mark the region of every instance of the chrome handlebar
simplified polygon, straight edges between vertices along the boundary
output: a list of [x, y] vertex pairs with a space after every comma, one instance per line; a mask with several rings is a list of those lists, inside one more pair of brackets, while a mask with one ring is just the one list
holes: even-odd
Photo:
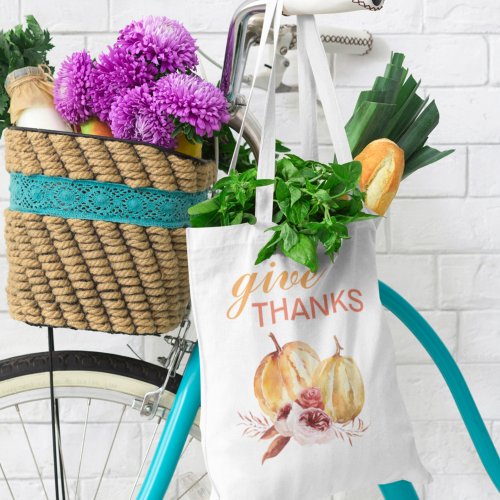
[[[266, 5], [262, 0], [248, 0], [237, 9], [231, 20], [228, 33], [220, 86], [222, 90], [233, 105], [237, 104], [238, 97], [244, 78], [244, 73], [250, 48], [259, 43], [262, 30], [263, 16]], [[307, 0], [286, 0], [284, 12], [288, 14], [306, 14], [341, 12], [357, 10], [380, 10], [383, 6], [384, 0]], [[341, 29], [329, 34], [323, 34], [322, 39], [326, 46], [330, 45], [330, 51], [339, 52], [344, 51], [348, 47], [349, 53], [364, 54], [371, 50], [373, 40], [371, 34], [363, 30], [351, 30]], [[281, 56], [288, 50], [295, 48], [296, 34], [296, 26], [287, 24], [280, 27], [280, 39], [287, 41], [280, 49]], [[307, 3], [307, 10], [304, 9], [303, 3]]]
[[[266, 4], [261, 0], [247, 0], [236, 11], [231, 20], [228, 32], [226, 48], [220, 84], [221, 89], [225, 94], [232, 105], [232, 118], [229, 125], [235, 130], [239, 131], [243, 114], [244, 100], [240, 98], [239, 93], [244, 80], [244, 73], [250, 48], [259, 43], [262, 30], [262, 22]], [[357, 10], [365, 10], [376, 11], [382, 9], [385, 0], [284, 0], [284, 15], [335, 13], [346, 12]], [[349, 53], [365, 54], [371, 50], [373, 40], [371, 34], [365, 31], [342, 30], [331, 34], [323, 34], [322, 39], [327, 47], [330, 43], [333, 51], [338, 53], [340, 48], [350, 47]], [[244, 139], [250, 147], [256, 159], [258, 159], [260, 136], [260, 127], [258, 121], [249, 113], [245, 124]], [[294, 49], [296, 44], [296, 28], [292, 25], [283, 25], [280, 29], [280, 35], [287, 43], [281, 50]], [[303, 8], [307, 3], [307, 9]]]

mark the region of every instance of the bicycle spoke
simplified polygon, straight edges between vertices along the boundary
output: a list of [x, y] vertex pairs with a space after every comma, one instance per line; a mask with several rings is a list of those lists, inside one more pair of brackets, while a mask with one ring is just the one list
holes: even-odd
[[[190, 435], [180, 456], [179, 461], [180, 462], [184, 456], [194, 439], [194, 437]], [[178, 497], [178, 500], [184, 496], [200, 481], [201, 481], [206, 474], [204, 474], [197, 480], [186, 490]]]
[[69, 489], [67, 481], [67, 477], [65, 468], [63, 455], [61, 438], [59, 428], [57, 432], [59, 458], [60, 466], [60, 473], [62, 477], [63, 482], [62, 487], [62, 500], [66, 500], [66, 492], [69, 496]]
[[16, 403], [15, 407], [22, 426], [23, 431], [28, 444], [29, 449], [36, 468], [39, 479], [46, 499], [49, 500], [42, 477], [40, 471], [39, 466], [37, 461], [26, 429], [25, 424], [23, 419], [18, 405]]
[[56, 398], [55, 402], [56, 424], [58, 447], [59, 461], [61, 478], [62, 478], [61, 484], [62, 494], [62, 500], [66, 500], [66, 491], [69, 496], [69, 490], [67, 481], [67, 477], [64, 462], [62, 448], [62, 441], [60, 429], [59, 408], [59, 402]]
[[179, 496], [177, 500], [179, 500], [182, 498], [198, 484], [207, 474], [207, 472], [206, 472], [201, 476], [186, 490]]
[[0, 470], [5, 481], [9, 492], [13, 500], [15, 500], [11, 487], [3, 468], [0, 462]]
[[76, 481], [75, 492], [75, 500], [78, 500], [78, 492], [80, 475], [81, 471], [81, 467], [83, 456], [86, 439], [86, 435], [89, 416], [90, 407], [92, 399], [89, 399], [88, 402], [85, 421], [84, 426], [80, 453], [79, 462]]
[[159, 416], [157, 424], [155, 427], [154, 431], [147, 448], [146, 453], [142, 462], [134, 483], [130, 496], [129, 495], [129, 500], [132, 500], [134, 493], [138, 483], [145, 464], [148, 457], [156, 435], [162, 420], [161, 416], [160, 418]]
[[53, 328], [49, 326], [47, 329], [49, 354], [49, 373], [50, 393], [51, 425], [52, 448], [53, 460], [54, 482], [56, 500], [59, 500], [58, 463], [57, 443], [56, 432], [55, 409], [54, 373], [53, 370], [53, 354], [55, 349], [54, 344]]
[[136, 356], [136, 358], [142, 361], [144, 361], [142, 357], [133, 349], [131, 345], [127, 343], [127, 346], [130, 351]]
[[187, 443], [186, 443], [184, 448], [180, 456], [179, 461], [181, 460], [189, 447], [194, 439], [194, 437], [193, 436], [189, 436], [188, 439]]
[[100, 488], [105, 471], [116, 439], [117, 434], [122, 422], [123, 417], [126, 407], [126, 405], [122, 405], [122, 410], [119, 421], [115, 430], [111, 444], [105, 462], [104, 466], [101, 473], [96, 491], [94, 496], [94, 500], [96, 499]]

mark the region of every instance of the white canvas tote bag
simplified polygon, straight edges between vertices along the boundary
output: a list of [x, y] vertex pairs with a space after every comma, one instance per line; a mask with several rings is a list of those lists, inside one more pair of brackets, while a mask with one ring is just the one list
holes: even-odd
[[[336, 492], [404, 479], [418, 483], [429, 479], [418, 458], [407, 414], [397, 385], [392, 340], [384, 319], [378, 291], [375, 255], [376, 220], [368, 220], [351, 224], [349, 228], [351, 239], [345, 241], [334, 263], [322, 254], [318, 272], [314, 273], [279, 254], [258, 265], [254, 264], [258, 251], [270, 239], [265, 229], [272, 225], [273, 186], [258, 187], [256, 203], [257, 223], [213, 228], [191, 228], [187, 230], [188, 256], [193, 315], [200, 347], [202, 384], [202, 441], [207, 468], [213, 487], [211, 500], [326, 500]], [[347, 163], [351, 158], [324, 52], [312, 17], [304, 17], [299, 20], [301, 44], [309, 59], [301, 62], [315, 77], [318, 94], [322, 102], [338, 160]], [[266, 105], [262, 146], [258, 168], [259, 178], [273, 178], [275, 166], [274, 135], [275, 126], [274, 83], [272, 75]], [[269, 0], [263, 36], [265, 41], [274, 9], [281, 13], [281, 2]], [[275, 34], [280, 16], [275, 17]]]

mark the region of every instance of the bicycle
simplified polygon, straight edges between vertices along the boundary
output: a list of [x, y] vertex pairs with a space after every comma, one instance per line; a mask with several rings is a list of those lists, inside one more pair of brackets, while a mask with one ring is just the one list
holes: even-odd
[[[199, 356], [196, 344], [188, 340], [189, 319], [185, 318], [177, 336], [164, 337], [172, 346], [169, 356], [161, 361], [162, 367], [137, 359], [105, 353], [81, 351], [54, 351], [53, 329], [48, 328], [49, 352], [29, 354], [0, 361], [0, 410], [10, 410], [11, 418], [19, 422], [19, 430], [28, 443], [26, 463], [33, 461], [36, 471], [40, 496], [49, 498], [45, 469], [52, 466], [57, 498], [75, 498], [89, 491], [94, 499], [101, 493], [106, 471], [111, 461], [118, 434], [122, 426], [133, 426], [139, 417], [157, 420], [134, 483], [126, 485], [128, 498], [132, 498], [139, 485], [146, 461], [162, 421], [166, 421], [150, 465], [136, 498], [154, 500], [164, 498], [179, 461], [186, 456], [186, 449], [200, 437], [197, 415], [200, 404]], [[458, 367], [435, 332], [413, 307], [387, 285], [380, 283], [380, 295], [383, 305], [403, 322], [418, 339], [436, 363], [450, 388], [484, 465], [496, 485], [500, 488], [500, 460]], [[221, 83], [233, 107], [232, 128], [239, 129], [244, 103], [239, 91], [245, 80], [244, 70], [250, 48], [258, 42], [264, 5], [258, 1], [249, 1], [237, 10], [231, 22]], [[88, 435], [93, 424], [89, 417], [96, 407], [109, 430], [110, 444], [102, 456], [104, 465], [96, 475], [97, 485], [81, 485], [89, 479], [81, 473], [82, 465], [90, 460], [85, 453]], [[50, 415], [52, 442], [52, 463], [39, 463], [35, 454], [37, 447], [30, 439], [28, 430], [33, 421], [33, 407], [47, 410]], [[68, 475], [69, 461], [62, 447], [65, 437], [61, 423], [61, 415], [81, 406], [83, 418], [77, 420], [80, 446], [76, 464], [77, 478]], [[347, 36], [347, 41], [338, 39], [347, 35], [323, 35], [325, 46], [334, 52], [337, 45], [354, 47], [359, 52], [371, 49], [372, 35], [361, 32]], [[379, 486], [386, 499], [411, 499], [418, 498], [412, 485], [404, 481]], [[286, 70], [286, 52], [294, 47], [294, 26], [285, 25], [280, 32], [279, 61]], [[256, 157], [260, 138], [258, 123], [254, 118], [247, 121], [245, 139]], [[179, 492], [166, 498], [189, 498], [205, 476], [201, 473]], [[5, 484], [8, 493], [15, 499], [8, 468], [4, 468], [0, 452], [0, 478]], [[189, 360], [182, 376], [178, 372], [183, 356], [188, 352]], [[323, 10], [326, 2], [316, 1], [314, 9]], [[295, 90], [282, 84], [277, 91], [285, 92]], [[383, 0], [375, 0], [371, 3], [381, 8]], [[330, 8], [347, 4], [336, 0]], [[362, 9], [364, 2], [352, 1]], [[26, 419], [27, 407], [30, 412], [30, 420]], [[115, 489], [112, 498], [119, 498]], [[37, 422], [50, 422], [39, 418]]]

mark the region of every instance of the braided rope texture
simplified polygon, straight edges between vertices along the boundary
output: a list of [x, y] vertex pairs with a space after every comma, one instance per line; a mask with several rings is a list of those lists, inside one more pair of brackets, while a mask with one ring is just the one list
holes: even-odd
[[73, 134], [51, 133], [12, 128], [5, 131], [6, 157], [6, 167], [9, 172], [18, 172], [27, 175], [40, 174], [48, 176], [116, 183], [122, 183], [132, 188], [149, 187], [170, 191], [178, 190], [189, 192], [198, 192], [206, 190], [216, 179], [216, 167], [214, 163], [183, 156], [151, 145], [121, 141], [114, 139], [110, 140]]
[[[189, 292], [185, 229], [170, 229], [104, 221], [73, 219], [19, 212], [7, 209], [5, 213], [7, 252], [9, 267], [7, 294], [10, 314], [15, 319], [32, 324], [130, 334], [161, 334], [176, 328], [182, 319], [189, 299]], [[215, 163], [196, 160], [151, 146], [82, 136], [40, 132], [9, 128], [5, 133], [7, 170], [27, 175], [36, 174], [122, 183], [132, 187], [153, 187], [158, 189], [194, 192], [205, 190], [215, 181], [216, 169]]]
[[[320, 38], [323, 44], [337, 44], [342, 45], [355, 46], [366, 47], [366, 50], [360, 55], [365, 55], [369, 53], [372, 49], [373, 45], [373, 35], [369, 32], [367, 38], [345, 35], [337, 35], [321, 34]], [[290, 51], [297, 48], [297, 34], [296, 29], [293, 32], [291, 41], [289, 47]]]

